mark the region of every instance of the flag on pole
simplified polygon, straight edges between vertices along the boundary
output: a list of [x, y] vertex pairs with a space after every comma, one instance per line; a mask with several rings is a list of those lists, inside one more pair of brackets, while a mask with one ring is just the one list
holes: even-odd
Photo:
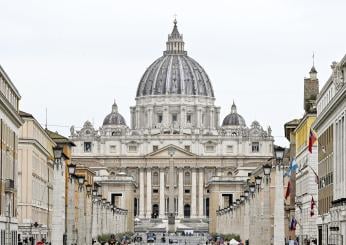
[[299, 167], [295, 159], [294, 158], [291, 162], [287, 171], [284, 175], [285, 176], [286, 176], [290, 177], [293, 170], [294, 171], [297, 173], [299, 168]]
[[310, 216], [312, 216], [314, 215], [314, 208], [316, 204], [315, 203], [313, 196], [312, 196], [311, 201], [311, 205], [310, 209], [311, 207]]
[[296, 221], [295, 217], [292, 217], [289, 227], [289, 230], [296, 230], [297, 220]]
[[290, 181], [289, 180], [287, 187], [285, 195], [285, 201], [287, 199], [290, 194], [290, 193], [291, 189], [290, 191], [291, 187], [290, 185], [291, 185]]
[[314, 133], [310, 127], [309, 141], [308, 148], [308, 149], [311, 154], [312, 152], [312, 147], [315, 142], [317, 139], [316, 135]]

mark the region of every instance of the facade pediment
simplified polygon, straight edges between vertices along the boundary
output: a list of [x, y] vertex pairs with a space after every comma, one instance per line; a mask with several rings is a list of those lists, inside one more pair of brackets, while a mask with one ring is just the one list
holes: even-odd
[[174, 150], [174, 158], [193, 158], [197, 157], [197, 155], [185, 150], [185, 149], [179, 147], [171, 144], [169, 145], [164, 147], [148, 154], [146, 157], [149, 158], [169, 158], [172, 150], [173, 152]]

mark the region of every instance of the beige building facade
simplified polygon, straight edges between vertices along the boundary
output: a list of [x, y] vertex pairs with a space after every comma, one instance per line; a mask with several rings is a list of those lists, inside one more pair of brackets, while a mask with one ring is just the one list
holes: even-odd
[[345, 180], [346, 174], [346, 97], [346, 55], [338, 62], [332, 62], [332, 71], [331, 75], [319, 93], [317, 100], [317, 117], [314, 124], [314, 128], [318, 135], [319, 144], [318, 147], [318, 158], [319, 176], [319, 211], [321, 212], [317, 220], [318, 232], [318, 244], [346, 244], [346, 184]]
[[51, 241], [51, 233], [53, 190], [53, 168], [54, 160], [53, 149], [56, 145], [46, 132], [32, 115], [24, 112], [19, 112], [24, 122], [19, 132], [19, 146], [18, 155], [19, 159], [18, 176], [18, 198], [19, 232], [22, 242], [24, 239], [28, 240], [31, 238], [37, 241], [43, 239], [47, 241]]
[[0, 141], [1, 139], [0, 151], [1, 155], [0, 160], [0, 227], [0, 244], [11, 245], [17, 245], [18, 231], [17, 202], [17, 178], [18, 156], [18, 137], [19, 129], [22, 124], [22, 121], [19, 115], [19, 106], [20, 94], [4, 70], [0, 67]]

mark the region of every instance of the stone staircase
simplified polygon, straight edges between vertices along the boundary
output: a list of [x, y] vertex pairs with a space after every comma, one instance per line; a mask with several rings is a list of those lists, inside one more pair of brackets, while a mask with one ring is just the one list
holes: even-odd
[[[135, 225], [134, 230], [136, 233], [155, 232], [160, 233], [167, 232], [168, 223], [167, 219], [142, 219], [139, 221], [135, 222]], [[192, 219], [188, 219], [184, 218], [185, 219], [176, 220], [176, 228], [177, 232], [182, 232], [186, 230], [193, 230], [194, 232], [203, 233], [208, 232], [208, 219], [200, 219], [196, 218]]]

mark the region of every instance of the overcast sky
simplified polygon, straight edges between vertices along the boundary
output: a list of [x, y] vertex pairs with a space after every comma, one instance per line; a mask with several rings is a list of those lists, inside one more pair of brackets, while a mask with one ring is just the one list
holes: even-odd
[[68, 135], [70, 126], [74, 124], [78, 130], [87, 119], [93, 122], [98, 129], [104, 118], [111, 110], [111, 105], [116, 98], [119, 110], [130, 124], [129, 107], [135, 104], [136, 89], [140, 79], [146, 68], [163, 53], [168, 34], [172, 29], [173, 15], [177, 15], [179, 31], [184, 35], [185, 47], [189, 55], [202, 65], [211, 79], [216, 99], [216, 105], [221, 106], [221, 121], [230, 110], [232, 99], [236, 102], [239, 112], [245, 119], [248, 126], [254, 120], [258, 120], [263, 127], [271, 126], [277, 144], [286, 145], [283, 126], [286, 121], [303, 116], [303, 82], [312, 65], [312, 53], [315, 52], [315, 65], [317, 70], [321, 88], [331, 73], [330, 65], [333, 60], [339, 61], [345, 54], [346, 48], [346, 1], [302, 0], [221, 1], [181, 0], [134, 1], [98, 0], [62, 0], [56, 1], [40, 0], [34, 1], [0, 0], [0, 63], [18, 89], [22, 97], [20, 109], [33, 114], [40, 123], [45, 123], [45, 108], [48, 107], [48, 123], [50, 129]]

